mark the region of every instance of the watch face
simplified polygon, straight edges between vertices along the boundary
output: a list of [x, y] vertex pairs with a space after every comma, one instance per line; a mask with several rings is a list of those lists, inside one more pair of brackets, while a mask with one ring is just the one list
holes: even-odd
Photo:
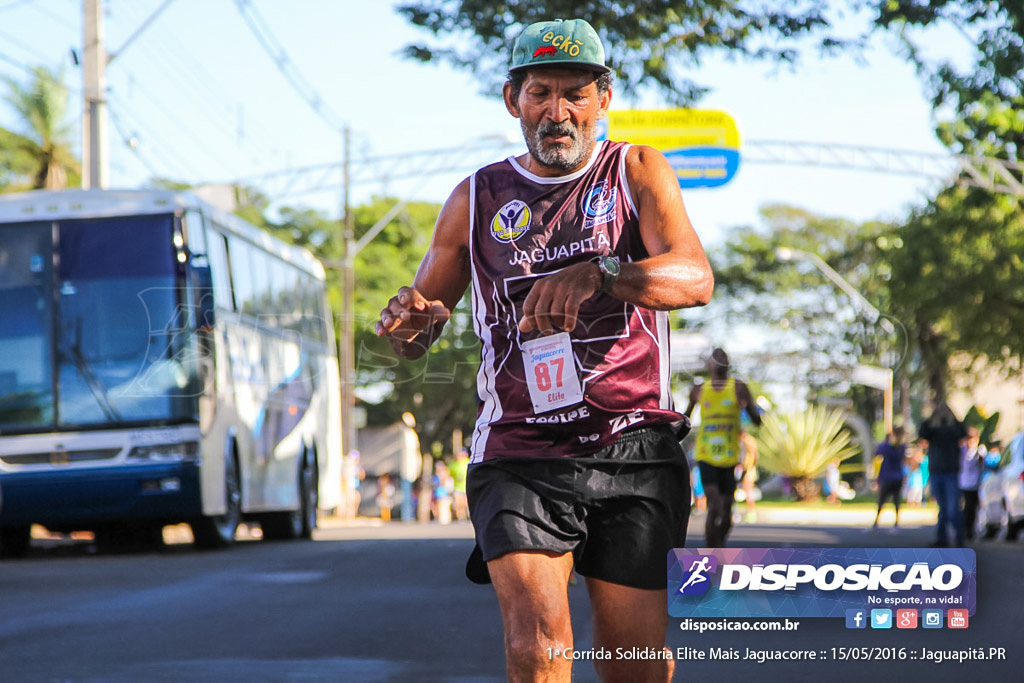
[[619, 260], [614, 257], [606, 257], [601, 260], [602, 269], [612, 275], [618, 275], [621, 269]]

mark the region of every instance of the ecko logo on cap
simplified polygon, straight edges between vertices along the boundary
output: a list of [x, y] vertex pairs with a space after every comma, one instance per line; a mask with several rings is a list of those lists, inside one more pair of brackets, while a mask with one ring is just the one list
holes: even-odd
[[699, 549], [673, 549], [668, 556], [668, 613], [678, 617], [845, 617], [850, 610], [913, 608], [960, 608], [974, 614], [976, 595], [976, 556], [972, 549], [848, 548], [757, 548]]

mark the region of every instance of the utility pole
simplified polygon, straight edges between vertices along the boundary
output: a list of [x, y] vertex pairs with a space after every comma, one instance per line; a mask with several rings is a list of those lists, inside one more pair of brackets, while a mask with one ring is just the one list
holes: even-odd
[[102, 19], [102, 0], [83, 0], [83, 107], [82, 130], [83, 137], [82, 152], [82, 188], [104, 188], [108, 187], [109, 163], [107, 151], [107, 124], [105, 94], [106, 85], [105, 76], [107, 57], [105, 49]]
[[[357, 474], [353, 457], [356, 444], [356, 434], [354, 416], [355, 398], [354, 394], [355, 382], [354, 357], [355, 352], [354, 331], [354, 289], [355, 285], [354, 262], [356, 256], [354, 215], [350, 203], [351, 130], [346, 126], [343, 131], [344, 144], [342, 173], [343, 191], [343, 208], [342, 303], [341, 338], [341, 410], [343, 471], [351, 471], [353, 475]], [[343, 482], [343, 494], [346, 501], [346, 508], [343, 512], [343, 517], [354, 516], [358, 513], [351, 504], [354, 494], [351, 476], [346, 476]]]

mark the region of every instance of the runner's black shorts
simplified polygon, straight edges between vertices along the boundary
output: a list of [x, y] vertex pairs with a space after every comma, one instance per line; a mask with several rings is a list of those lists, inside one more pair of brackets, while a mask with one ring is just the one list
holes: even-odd
[[486, 562], [514, 551], [547, 551], [558, 554], [573, 553], [577, 574], [640, 589], [666, 588], [667, 553], [673, 548], [684, 546], [690, 509], [690, 481], [687, 460], [673, 431], [668, 426], [636, 429], [623, 434], [615, 443], [589, 457], [501, 459], [470, 465], [467, 483], [468, 500], [477, 543], [466, 567], [467, 577], [476, 583], [490, 583]]

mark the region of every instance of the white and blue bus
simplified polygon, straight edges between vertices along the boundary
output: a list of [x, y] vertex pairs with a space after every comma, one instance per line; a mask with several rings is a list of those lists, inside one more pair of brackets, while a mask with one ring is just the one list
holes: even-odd
[[323, 266], [311, 255], [185, 192], [73, 190], [0, 195], [0, 553], [13, 557], [29, 551], [32, 523], [59, 533], [90, 529], [99, 543], [156, 542], [164, 525], [188, 522], [199, 547], [230, 546], [242, 520], [259, 521], [265, 539], [310, 537], [320, 511], [341, 505], [340, 379]]

